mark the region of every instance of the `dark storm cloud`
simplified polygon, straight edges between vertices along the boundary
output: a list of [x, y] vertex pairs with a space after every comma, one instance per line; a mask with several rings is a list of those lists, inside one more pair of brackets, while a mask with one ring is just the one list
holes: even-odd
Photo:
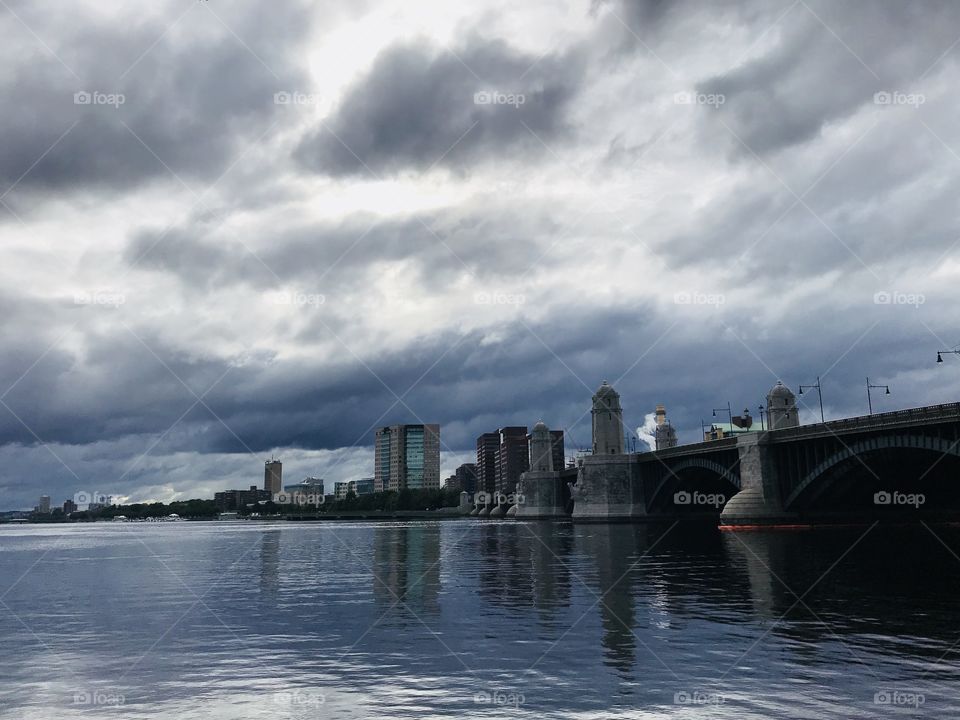
[[380, 263], [408, 262], [408, 273], [418, 273], [437, 291], [466, 273], [482, 282], [518, 279], [531, 272], [556, 265], [560, 258], [547, 251], [562, 229], [549, 208], [526, 204], [521, 207], [498, 199], [499, 207], [452, 207], [404, 218], [385, 218], [361, 212], [335, 222], [309, 224], [270, 230], [272, 241], [266, 248], [258, 248], [254, 237], [236, 239], [228, 235], [225, 240], [216, 235], [220, 221], [200, 221], [168, 231], [142, 229], [128, 243], [123, 257], [130, 266], [168, 273], [180, 279], [187, 291], [215, 289], [243, 282], [259, 289], [271, 289], [279, 281], [304, 284], [318, 292], [347, 292], [368, 286]]
[[927, 72], [935, 76], [955, 61], [941, 57], [960, 36], [960, 5], [946, 0], [920, 4], [885, 2], [871, 4], [869, 13], [860, 4], [812, 2], [795, 6], [777, 25], [779, 40], [773, 49], [732, 69], [728, 73], [703, 80], [696, 86], [699, 93], [724, 95], [725, 101], [714, 114], [703, 113], [704, 123], [712, 126], [711, 141], [725, 132], [717, 123], [724, 122], [737, 137], [729, 142], [733, 154], [741, 157], [762, 156], [807, 142], [819, 136], [826, 127], [865, 106], [873, 108], [876, 93], [921, 93], [918, 84]]
[[335, 176], [376, 176], [411, 170], [421, 171], [437, 165], [465, 172], [472, 163], [511, 161], [519, 154], [540, 154], [547, 152], [542, 145], [566, 134], [566, 108], [577, 89], [581, 74], [580, 60], [576, 55], [536, 57], [519, 52], [500, 41], [473, 40], [453, 51], [430, 47], [423, 44], [397, 46], [382, 51], [370, 71], [351, 88], [333, 115], [301, 142], [295, 157], [314, 172]]
[[[219, 7], [215, 11], [230, 30], [202, 2], [192, 7], [173, 4], [163, 16], [128, 25], [54, 23], [46, 11], [24, 12], [23, 18], [49, 48], [47, 52], [11, 14], [0, 20], [0, 28], [30, 53], [16, 54], [16, 44], [0, 54], [8, 67], [0, 87], [0, 102], [6, 110], [0, 119], [0, 193], [19, 179], [18, 189], [89, 190], [99, 185], [122, 187], [158, 177], [176, 183], [170, 171], [185, 178], [216, 178], [242, 149], [266, 131], [278, 109], [274, 102], [274, 92], [303, 86], [303, 70], [294, 58], [294, 49], [309, 27], [307, 10], [297, 1], [269, 8], [254, 4], [240, 9]], [[90, 104], [75, 104], [76, 93], [89, 93]]]

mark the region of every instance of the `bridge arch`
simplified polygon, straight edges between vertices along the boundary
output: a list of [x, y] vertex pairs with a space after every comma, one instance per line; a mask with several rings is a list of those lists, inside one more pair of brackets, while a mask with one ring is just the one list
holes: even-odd
[[807, 472], [795, 488], [791, 491], [784, 504], [785, 509], [790, 510], [798, 500], [808, 489], [814, 483], [828, 472], [840, 465], [859, 456], [882, 450], [899, 449], [919, 450], [960, 457], [960, 441], [925, 435], [907, 435], [889, 434], [883, 436], [868, 438], [847, 445], [824, 460]]
[[736, 492], [741, 489], [741, 481], [738, 473], [733, 472], [730, 468], [715, 460], [708, 458], [692, 457], [683, 459], [675, 463], [668, 463], [664, 478], [660, 481], [647, 503], [648, 509], [655, 507], [665, 487], [676, 481], [678, 474], [686, 470], [693, 469], [707, 470], [734, 487]]

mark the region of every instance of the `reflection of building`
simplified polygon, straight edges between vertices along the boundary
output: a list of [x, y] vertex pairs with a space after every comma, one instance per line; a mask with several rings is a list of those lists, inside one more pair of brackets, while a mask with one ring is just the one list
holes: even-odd
[[50, 496], [46, 495], [41, 495], [39, 501], [38, 508], [37, 508], [40, 513], [48, 514], [51, 510], [50, 505]]
[[655, 411], [656, 425], [654, 432], [655, 446], [656, 450], [664, 449], [674, 447], [678, 444], [676, 431], [666, 418], [665, 406], [662, 404], [658, 404]]
[[444, 488], [451, 491], [474, 493], [477, 488], [477, 466], [473, 463], [464, 463], [455, 470], [454, 474], [447, 478]]
[[260, 577], [260, 592], [271, 605], [275, 604], [280, 588], [280, 540], [282, 534], [280, 530], [271, 530], [263, 533], [260, 551], [261, 558]]
[[271, 494], [271, 496], [278, 494], [282, 491], [282, 463], [278, 460], [272, 459], [265, 462], [264, 484], [263, 489]]
[[619, 394], [605, 380], [593, 397], [592, 419], [593, 455], [624, 455], [624, 436], [622, 418], [622, 411]]
[[395, 425], [383, 427], [376, 431], [375, 450], [375, 491], [411, 489], [440, 489], [440, 463], [439, 459], [440, 427], [437, 423], [416, 425]]
[[790, 389], [778, 381], [774, 387], [767, 394], [767, 429], [774, 430], [798, 426], [799, 422], [796, 398]]
[[425, 613], [436, 613], [440, 610], [438, 601], [441, 582], [440, 528], [436, 525], [414, 525], [398, 527], [377, 527], [374, 531], [373, 591], [377, 603], [402, 615], [407, 608], [416, 616]]

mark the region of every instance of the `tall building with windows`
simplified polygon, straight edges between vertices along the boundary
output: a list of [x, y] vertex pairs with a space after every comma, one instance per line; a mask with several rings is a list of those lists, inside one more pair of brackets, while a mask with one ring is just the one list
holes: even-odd
[[263, 489], [273, 495], [279, 494], [282, 490], [282, 463], [278, 460], [272, 459], [265, 462], [264, 484]]
[[408, 424], [382, 427], [376, 431], [374, 489], [378, 492], [389, 490], [398, 491], [404, 489], [440, 489], [440, 426], [436, 424]]
[[509, 494], [514, 492], [521, 474], [529, 469], [529, 453], [526, 426], [508, 426], [498, 430], [500, 443], [497, 459], [496, 490], [499, 493]]
[[481, 434], [477, 439], [476, 474], [476, 491], [494, 494], [496, 488], [497, 459], [499, 452], [500, 439], [497, 431]]

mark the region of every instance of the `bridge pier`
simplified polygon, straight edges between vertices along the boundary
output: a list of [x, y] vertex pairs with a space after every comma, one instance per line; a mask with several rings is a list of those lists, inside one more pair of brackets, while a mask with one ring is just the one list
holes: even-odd
[[780, 486], [768, 433], [749, 433], [738, 436], [737, 444], [741, 490], [727, 502], [721, 514], [720, 521], [722, 525], [738, 526], [749, 525], [770, 525], [796, 522], [798, 514], [785, 511]]
[[573, 489], [574, 504], [573, 521], [590, 522], [628, 521], [645, 519], [647, 515], [636, 455], [619, 454], [601, 455], [584, 456], [578, 472], [577, 482]]
[[527, 471], [521, 475], [517, 491], [517, 500], [515, 518], [520, 519], [549, 519], [566, 517], [564, 502], [562, 482], [558, 471]]

